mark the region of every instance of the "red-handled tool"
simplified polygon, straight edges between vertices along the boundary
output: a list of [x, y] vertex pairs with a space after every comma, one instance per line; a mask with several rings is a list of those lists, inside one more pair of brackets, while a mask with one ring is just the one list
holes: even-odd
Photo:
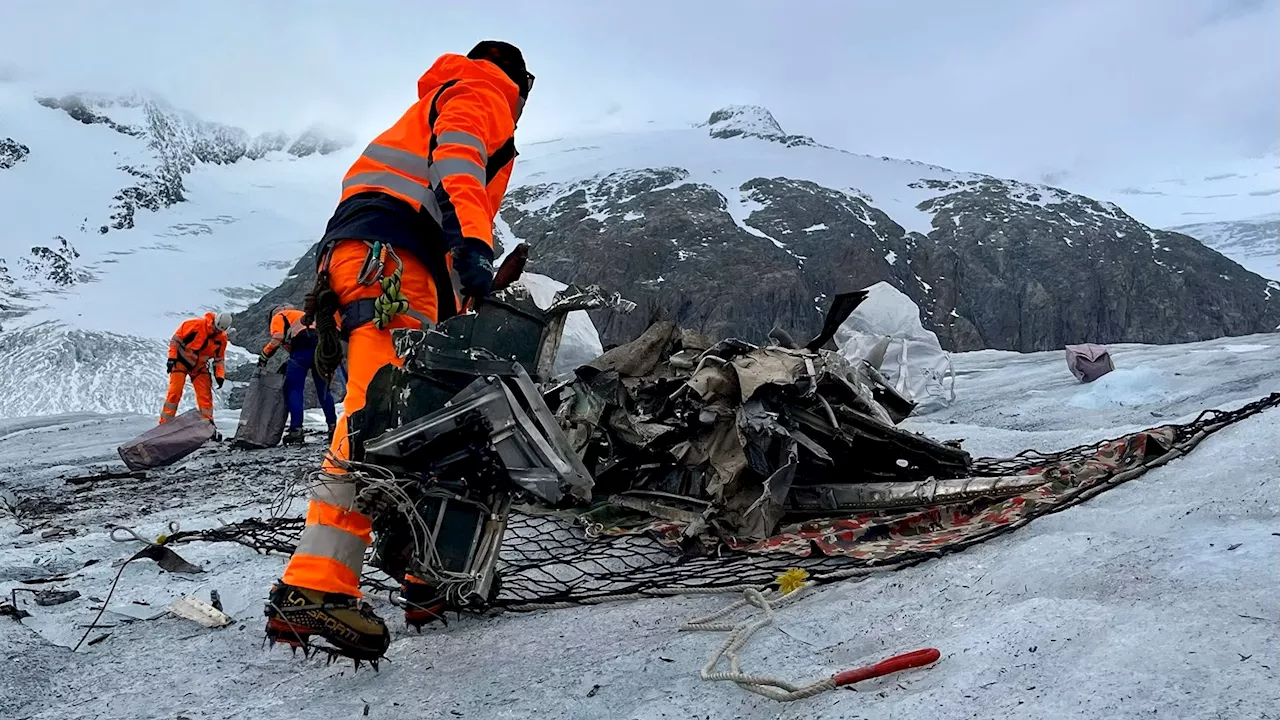
[[836, 688], [909, 669], [921, 667], [931, 664], [939, 660], [941, 656], [940, 651], [934, 648], [925, 648], [889, 658], [871, 665], [849, 670], [836, 674], [833, 678]]

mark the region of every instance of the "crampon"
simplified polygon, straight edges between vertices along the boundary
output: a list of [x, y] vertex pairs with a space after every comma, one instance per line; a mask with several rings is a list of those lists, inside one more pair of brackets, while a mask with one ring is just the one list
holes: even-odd
[[[318, 652], [327, 655], [329, 663], [340, 656], [352, 659], [358, 669], [362, 662], [368, 662], [376, 671], [389, 646], [389, 634], [385, 624], [371, 609], [356, 598], [293, 587], [280, 583], [273, 588], [264, 612], [267, 618], [265, 642], [271, 646], [278, 643], [290, 646], [295, 655], [300, 648], [307, 658]], [[327, 645], [313, 642], [313, 636], [319, 636]]]
[[400, 604], [404, 611], [404, 617], [406, 624], [421, 632], [423, 626], [437, 621], [446, 626], [448, 623], [444, 614], [447, 608], [445, 595], [431, 585], [415, 582], [407, 582], [402, 585]]

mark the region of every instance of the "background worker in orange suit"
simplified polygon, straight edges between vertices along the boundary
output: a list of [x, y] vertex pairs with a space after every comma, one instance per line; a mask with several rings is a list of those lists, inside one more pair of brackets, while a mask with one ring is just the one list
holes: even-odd
[[[494, 281], [493, 221], [507, 188], [515, 155], [514, 131], [533, 82], [518, 48], [504, 42], [484, 41], [464, 55], [443, 54], [418, 81], [418, 99], [393, 126], [371, 142], [343, 179], [341, 199], [322, 239], [317, 286], [306, 312], [316, 318], [320, 336], [316, 364], [331, 373], [335, 328], [332, 311], [339, 310], [342, 332], [348, 339], [348, 381], [343, 414], [309, 506], [304, 532], [280, 582], [273, 586], [267, 608], [267, 637], [278, 642], [303, 645], [312, 634], [326, 638], [338, 651], [358, 660], [378, 660], [390, 645], [386, 623], [359, 600], [363, 556], [371, 540], [371, 520], [356, 506], [357, 482], [348, 472], [347, 460], [359, 460], [360, 431], [369, 383], [382, 366], [402, 363], [395, 353], [390, 332], [394, 328], [422, 328], [457, 314], [460, 302], [488, 294]], [[443, 610], [443, 596], [433, 586], [405, 577], [406, 621], [419, 625]]]
[[[232, 317], [229, 313], [209, 313], [202, 317], [192, 318], [182, 323], [170, 340], [166, 368], [169, 375], [169, 385], [159, 422], [164, 423], [176, 416], [188, 377], [194, 387], [198, 410], [207, 419], [213, 421], [213, 400], [212, 385], [215, 381], [220, 389], [225, 380], [225, 356], [228, 340], [226, 332], [231, 327]], [[213, 377], [211, 378], [208, 365], [213, 361]]]
[[330, 441], [336, 428], [335, 402], [327, 379], [321, 377], [314, 364], [314, 359], [317, 342], [317, 333], [314, 322], [301, 311], [290, 305], [283, 305], [274, 309], [270, 325], [271, 336], [259, 358], [259, 366], [265, 366], [269, 359], [282, 347], [288, 352], [288, 359], [282, 371], [285, 375], [285, 395], [290, 417], [288, 429], [282, 439], [285, 444], [303, 443], [303, 432], [305, 383], [307, 376], [311, 375], [317, 398], [324, 413], [329, 430]]

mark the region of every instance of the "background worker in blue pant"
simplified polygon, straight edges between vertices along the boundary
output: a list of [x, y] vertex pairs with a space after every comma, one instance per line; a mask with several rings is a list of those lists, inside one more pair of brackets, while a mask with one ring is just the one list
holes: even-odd
[[328, 384], [319, 374], [314, 365], [314, 358], [318, 336], [313, 322], [307, 322], [303, 312], [288, 305], [281, 305], [273, 311], [270, 329], [271, 337], [259, 359], [259, 365], [265, 365], [270, 357], [281, 347], [288, 351], [289, 358], [285, 366], [285, 394], [290, 416], [289, 426], [283, 438], [284, 444], [299, 443], [303, 441], [303, 422], [305, 386], [306, 377], [310, 372], [320, 405], [323, 409], [331, 439], [336, 426], [335, 403]]

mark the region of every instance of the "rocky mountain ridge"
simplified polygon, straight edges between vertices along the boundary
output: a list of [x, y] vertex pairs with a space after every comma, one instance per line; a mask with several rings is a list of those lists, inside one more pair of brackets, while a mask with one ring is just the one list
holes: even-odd
[[[501, 215], [512, 235], [533, 245], [533, 268], [573, 282], [592, 280], [619, 290], [651, 311], [668, 312], [684, 323], [714, 335], [732, 334], [761, 341], [775, 323], [802, 334], [817, 331], [825, 297], [885, 280], [907, 293], [921, 308], [925, 323], [949, 349], [1045, 350], [1076, 342], [1178, 342], [1270, 330], [1280, 323], [1280, 288], [1186, 236], [1143, 226], [1115, 205], [1057, 189], [882, 158], [895, 171], [907, 166], [919, 174], [906, 187], [928, 194], [913, 208], [928, 215], [928, 226], [908, 229], [902, 223], [919, 220], [884, 203], [884, 188], [868, 192], [859, 188], [878, 184], [864, 158], [788, 136], [765, 109], [731, 108], [711, 115], [706, 152], [731, 157], [757, 153], [764, 143], [822, 153], [826, 164], [862, 161], [845, 186], [771, 171], [766, 161], [748, 168], [726, 186], [719, 168], [697, 179], [683, 166], [644, 166], [644, 157], [630, 158], [634, 167], [586, 173], [570, 182], [544, 182], [537, 168], [510, 195]], [[634, 337], [651, 312], [596, 317], [606, 344]]]
[[[140, 209], [155, 211], [184, 200], [183, 178], [199, 163], [222, 165], [235, 163], [243, 159], [258, 160], [273, 152], [283, 152], [296, 157], [337, 152], [351, 145], [350, 138], [334, 138], [314, 128], [294, 136], [282, 132], [264, 133], [253, 137], [243, 129], [201, 119], [190, 113], [173, 108], [162, 99], [145, 95], [109, 96], [90, 94], [73, 94], [59, 98], [41, 97], [36, 99], [41, 106], [60, 111], [87, 125], [104, 125], [119, 133], [145, 140], [154, 155], [152, 163], [126, 164], [119, 167], [138, 179], [138, 184], [123, 188], [115, 198], [109, 222], [98, 227], [99, 234], [134, 227], [134, 215]], [[133, 122], [119, 122], [106, 113], [122, 110], [133, 117]]]
[[[829, 297], [886, 280], [919, 304], [923, 321], [949, 350], [993, 348], [1029, 352], [1083, 342], [1175, 343], [1268, 331], [1280, 324], [1280, 283], [1264, 279], [1188, 236], [1145, 226], [1114, 205], [1055, 188], [951, 170], [917, 162], [859, 156], [786, 133], [767, 110], [746, 105], [722, 109], [694, 129], [544, 143], [523, 154], [498, 222], [501, 238], [532, 244], [531, 269], [570, 283], [598, 283], [640, 303], [630, 316], [601, 312], [593, 316], [606, 346], [636, 337], [654, 316], [664, 315], [714, 336], [732, 335], [759, 342], [777, 325], [799, 336], [817, 332]], [[315, 271], [304, 262], [271, 297], [292, 296], [310, 283]]]
[[[108, 195], [98, 205], [87, 197], [75, 197], [39, 217], [39, 208], [21, 207], [21, 195], [5, 192], [16, 203], [0, 237], [0, 321], [20, 317], [47, 304], [48, 299], [95, 280], [106, 267], [136, 249], [115, 247], [106, 253], [85, 252], [90, 247], [104, 244], [97, 238], [110, 232], [134, 229], [142, 212], [159, 212], [187, 200], [189, 179], [196, 168], [266, 160], [330, 155], [349, 148], [352, 138], [314, 128], [298, 133], [273, 132], [253, 135], [240, 128], [202, 119], [155, 96], [136, 94], [120, 96], [85, 93], [51, 97], [0, 86], [4, 112], [0, 116], [0, 184], [39, 198], [44, 180], [64, 186], [43, 191], [77, 194], [63, 168], [69, 148], [89, 146], [93, 155], [108, 156], [111, 168], [94, 166], [95, 158], [84, 156], [80, 171], [97, 194], [106, 185]], [[223, 216], [172, 225], [171, 234], [210, 234], [209, 224], [234, 222], [236, 218]], [[59, 130], [55, 142], [45, 131], [63, 128], [55, 113], [83, 125], [109, 129], [119, 138]], [[135, 248], [147, 242], [138, 238]]]

